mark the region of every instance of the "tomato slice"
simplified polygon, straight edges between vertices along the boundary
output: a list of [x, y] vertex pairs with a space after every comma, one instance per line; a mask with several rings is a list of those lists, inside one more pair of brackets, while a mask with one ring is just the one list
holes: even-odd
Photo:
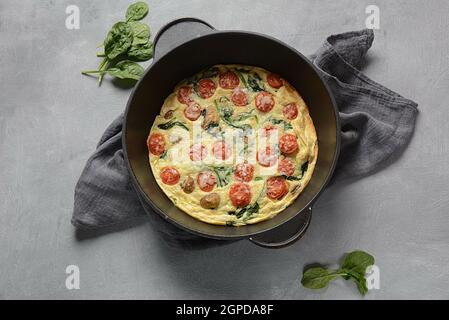
[[191, 160], [194, 161], [200, 161], [206, 158], [207, 154], [207, 150], [205, 146], [199, 143], [195, 144], [190, 147], [189, 155]]
[[283, 86], [283, 81], [280, 77], [279, 75], [271, 73], [267, 77], [267, 81], [269, 85], [273, 88], [277, 89]]
[[251, 201], [251, 190], [250, 186], [244, 183], [234, 183], [230, 188], [229, 193], [229, 197], [233, 205], [237, 207], [244, 207], [248, 205]]
[[200, 97], [204, 99], [207, 99], [213, 96], [216, 90], [216, 85], [214, 81], [210, 79], [201, 79], [198, 83], [196, 89], [197, 92]]
[[295, 170], [295, 162], [292, 160], [288, 158], [284, 158], [286, 159], [281, 159], [278, 164], [278, 171], [279, 173], [284, 175], [291, 176], [294, 174]]
[[219, 85], [224, 89], [233, 89], [237, 87], [239, 85], [240, 81], [238, 77], [234, 72], [230, 71], [226, 71], [226, 72], [220, 74], [219, 77]]
[[151, 154], [158, 156], [164, 153], [165, 151], [165, 139], [163, 134], [159, 133], [155, 133], [151, 134], [147, 141], [147, 145], [149, 150]]
[[213, 148], [213, 153], [216, 159], [221, 160], [227, 160], [232, 154], [232, 150], [230, 146], [226, 143], [223, 141], [218, 141], [214, 143]]
[[238, 180], [244, 182], [248, 182], [252, 180], [254, 175], [255, 168], [252, 164], [244, 163], [239, 163], [241, 164], [237, 164], [235, 168], [234, 175], [237, 181]]
[[288, 191], [288, 186], [285, 179], [282, 177], [272, 177], [267, 180], [267, 191], [266, 193], [268, 197], [269, 198], [273, 200], [277, 200], [282, 198]]
[[270, 167], [274, 165], [277, 162], [278, 156], [275, 150], [275, 148], [268, 146], [266, 146], [265, 150], [259, 150], [257, 154], [256, 155], [257, 160], [260, 165], [266, 167]]
[[169, 185], [173, 185], [177, 184], [180, 178], [180, 174], [178, 170], [176, 168], [172, 167], [167, 167], [163, 168], [160, 174], [160, 176], [162, 180], [163, 183]]
[[294, 120], [298, 115], [298, 109], [296, 104], [294, 103], [290, 103], [283, 107], [283, 114], [286, 118], [290, 120]]
[[241, 88], [235, 88], [232, 93], [231, 95], [231, 99], [235, 106], [246, 106], [248, 103], [248, 96], [245, 90]]
[[184, 114], [187, 119], [191, 121], [196, 121], [201, 115], [202, 110], [201, 106], [197, 103], [195, 102], [191, 102], [184, 110]]
[[297, 151], [299, 147], [298, 145], [296, 136], [292, 134], [284, 134], [280, 139], [279, 143], [279, 147], [282, 153], [285, 154], [291, 154]]
[[198, 174], [197, 179], [197, 183], [199, 187], [202, 191], [209, 192], [213, 190], [217, 179], [215, 174], [211, 171], [203, 171]]
[[262, 112], [268, 112], [272, 110], [275, 104], [275, 102], [273, 96], [269, 93], [265, 91], [261, 91], [263, 92], [258, 93], [255, 99], [256, 108]]
[[180, 103], [184, 104], [188, 104], [193, 101], [192, 97], [191, 99], [192, 87], [188, 86], [182, 86], [178, 91], [177, 98]]

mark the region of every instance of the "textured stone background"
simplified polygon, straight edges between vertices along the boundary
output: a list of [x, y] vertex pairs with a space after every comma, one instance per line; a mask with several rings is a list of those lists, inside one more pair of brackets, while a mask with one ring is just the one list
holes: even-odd
[[[419, 103], [420, 113], [414, 138], [401, 158], [385, 170], [352, 184], [336, 185], [326, 191], [315, 206], [313, 222], [305, 237], [291, 247], [275, 251], [259, 248], [246, 241], [200, 250], [175, 248], [163, 241], [153, 227], [143, 219], [137, 226], [117, 232], [79, 239], [70, 223], [74, 186], [86, 160], [94, 148], [103, 130], [124, 107], [130, 93], [108, 81], [99, 89], [94, 80], [80, 75], [79, 70], [96, 66], [95, 48], [103, 39], [108, 28], [124, 14], [129, 1], [22, 1], [2, 0], [0, 9], [0, 298], [197, 298], [358, 299], [359, 295], [353, 284], [338, 281], [325, 290], [316, 293], [302, 288], [298, 282], [304, 265], [311, 262], [334, 263], [345, 253], [359, 247], [374, 254], [381, 271], [381, 289], [369, 293], [365, 299], [449, 298], [449, 172], [447, 167], [449, 153], [448, 116], [449, 60], [447, 34], [449, 27], [449, 3], [445, 1], [362, 1], [356, 0], [286, 1], [204, 1], [151, 0], [149, 22], [154, 32], [170, 20], [187, 15], [204, 19], [220, 29], [238, 29], [256, 31], [276, 37], [307, 54], [313, 52], [329, 34], [364, 28], [366, 5], [374, 3], [380, 7], [381, 22], [365, 71], [372, 78]], [[69, 291], [65, 287], [65, 269], [68, 264], [77, 264], [81, 270], [81, 289]], [[65, 29], [65, 7], [71, 4], [77, 4], [81, 11], [81, 30]]]

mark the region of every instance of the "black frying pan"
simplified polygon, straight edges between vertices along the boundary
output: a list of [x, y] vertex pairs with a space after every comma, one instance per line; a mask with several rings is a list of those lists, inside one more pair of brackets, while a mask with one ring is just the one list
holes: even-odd
[[[332, 176], [338, 156], [340, 143], [338, 114], [335, 103], [327, 87], [312, 64], [299, 52], [287, 45], [271, 37], [251, 32], [235, 31], [218, 31], [204, 21], [192, 18], [183, 18], [172, 22], [162, 28], [156, 36], [154, 42], [155, 56], [153, 62], [137, 85], [128, 101], [122, 139], [126, 161], [134, 184], [142, 200], [163, 217], [175, 225], [194, 234], [210, 238], [228, 240], [246, 238], [259, 245], [267, 247], [279, 247], [287, 245], [300, 238], [305, 232], [310, 222], [312, 205]], [[158, 186], [149, 165], [146, 142], [151, 126], [165, 99], [173, 90], [177, 83], [207, 67], [217, 64], [229, 64], [234, 63], [258, 66], [279, 74], [298, 90], [308, 106], [318, 135], [319, 151], [316, 166], [311, 181], [295, 202], [272, 219], [252, 225], [237, 227], [218, 226], [205, 223], [195, 219], [175, 207], [171, 201]], [[148, 214], [154, 214], [150, 208]]]

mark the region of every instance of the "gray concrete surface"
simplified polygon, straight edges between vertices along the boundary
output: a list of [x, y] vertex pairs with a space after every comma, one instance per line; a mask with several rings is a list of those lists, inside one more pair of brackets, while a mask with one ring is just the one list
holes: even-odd
[[[385, 170], [357, 182], [333, 186], [325, 192], [316, 205], [312, 224], [304, 239], [290, 247], [275, 251], [259, 248], [246, 241], [200, 250], [174, 248], [163, 241], [149, 223], [143, 222], [132, 228], [79, 240], [70, 223], [74, 186], [87, 158], [94, 148], [103, 130], [124, 107], [131, 91], [115, 87], [109, 80], [99, 89], [94, 80], [80, 75], [80, 70], [96, 66], [95, 46], [103, 40], [107, 28], [123, 15], [129, 1], [53, 1], [22, 1], [2, 0], [0, 7], [0, 298], [60, 298], [64, 299], [117, 298], [141, 298], [148, 299], [193, 298], [358, 299], [359, 295], [353, 284], [338, 281], [325, 290], [315, 292], [302, 288], [299, 281], [304, 265], [313, 262], [334, 263], [346, 252], [359, 248], [372, 252], [381, 271], [380, 290], [371, 291], [365, 299], [420, 299], [449, 298], [449, 123], [448, 119], [449, 53], [449, 3], [445, 1], [364, 1], [355, 0], [291, 1], [200, 1], [151, 0], [149, 22], [154, 32], [171, 19], [184, 16], [196, 16], [204, 19], [221, 29], [240, 29], [261, 32], [278, 38], [306, 53], [312, 53], [329, 34], [363, 28], [365, 24], [365, 6], [374, 3], [380, 7], [381, 22], [365, 71], [372, 78], [419, 103], [420, 113], [414, 138], [401, 158]], [[65, 267], [70, 264], [79, 265], [81, 273], [81, 289], [69, 291], [65, 286]], [[65, 29], [65, 7], [71, 4], [77, 4], [81, 11], [81, 30]]]

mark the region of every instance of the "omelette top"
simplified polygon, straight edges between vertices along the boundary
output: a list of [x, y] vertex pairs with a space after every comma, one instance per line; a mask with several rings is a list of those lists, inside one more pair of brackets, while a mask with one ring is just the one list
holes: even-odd
[[272, 218], [293, 202], [307, 185], [313, 173], [318, 153], [318, 148], [316, 132], [306, 104], [296, 90], [284, 79], [259, 67], [240, 65], [216, 65], [182, 81], [166, 99], [152, 126], [147, 142], [150, 166], [159, 186], [178, 208], [193, 217], [207, 223], [231, 226], [251, 224]]

